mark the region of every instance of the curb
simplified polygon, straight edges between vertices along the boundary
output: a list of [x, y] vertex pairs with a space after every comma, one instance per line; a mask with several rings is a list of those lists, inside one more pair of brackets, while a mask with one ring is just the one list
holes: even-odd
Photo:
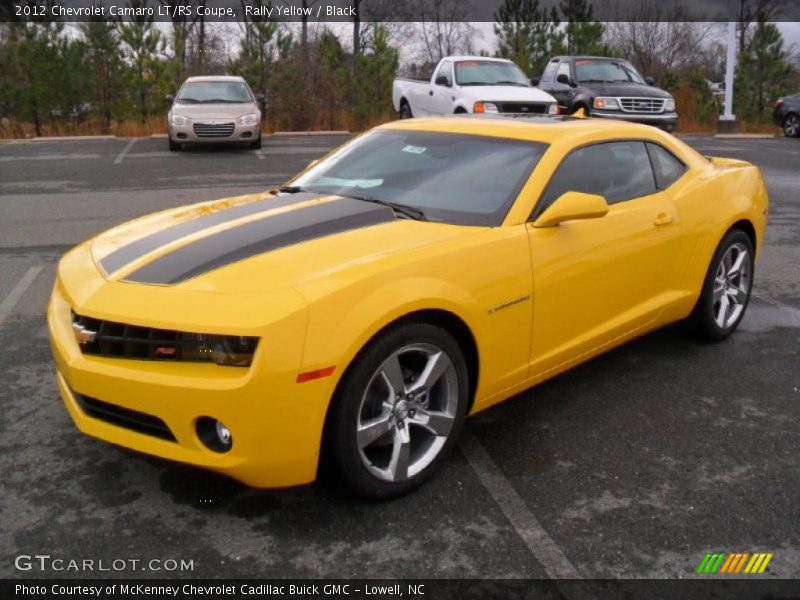
[[152, 134], [148, 137], [151, 139], [167, 139], [168, 135], [169, 134]]
[[351, 131], [341, 130], [335, 131], [280, 131], [269, 134], [273, 137], [296, 136], [325, 136], [346, 135], [350, 135]]
[[774, 134], [715, 134], [714, 137], [718, 139], [772, 139], [777, 136]]
[[34, 137], [27, 140], [20, 140], [20, 141], [43, 142], [72, 141], [86, 141], [109, 140], [119, 139], [115, 136], [111, 135], [89, 135], [87, 136], [52, 136]]

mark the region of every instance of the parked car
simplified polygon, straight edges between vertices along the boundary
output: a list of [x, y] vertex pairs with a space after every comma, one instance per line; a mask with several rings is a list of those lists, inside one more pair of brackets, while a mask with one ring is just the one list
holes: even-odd
[[356, 494], [386, 499], [408, 492], [429, 479], [455, 445], [464, 419], [621, 343], [682, 318], [708, 340], [722, 340], [734, 332], [745, 313], [767, 221], [768, 195], [758, 168], [741, 160], [703, 157], [679, 139], [651, 127], [610, 120], [486, 115], [392, 122], [356, 138], [276, 190], [169, 210], [127, 223], [84, 242], [61, 258], [47, 316], [60, 395], [80, 431], [121, 446], [221, 472], [258, 487], [283, 487], [313, 481], [321, 459]]
[[784, 133], [786, 137], [800, 137], [800, 93], [780, 98], [776, 101], [773, 112], [773, 119], [775, 124], [783, 128]]
[[430, 80], [398, 78], [393, 81], [392, 97], [394, 109], [403, 118], [464, 113], [499, 113], [554, 114], [556, 110], [556, 101], [552, 96], [536, 88], [517, 65], [509, 60], [476, 56], [452, 56], [441, 59]]
[[168, 142], [170, 151], [180, 151], [183, 143], [245, 142], [252, 149], [260, 149], [262, 141], [261, 134], [262, 113], [259, 105], [263, 102], [263, 95], [254, 95], [244, 78], [231, 76], [202, 76], [187, 78], [176, 96], [167, 96], [167, 100], [172, 103], [168, 116]]
[[669, 93], [656, 87], [652, 78], [644, 78], [628, 61], [615, 58], [588, 56], [557, 56], [549, 61], [539, 81], [539, 87], [550, 93], [557, 99], [561, 111], [569, 115], [583, 108], [587, 116], [612, 118], [658, 126], [669, 132], [675, 129], [678, 118], [675, 108], [675, 100]]

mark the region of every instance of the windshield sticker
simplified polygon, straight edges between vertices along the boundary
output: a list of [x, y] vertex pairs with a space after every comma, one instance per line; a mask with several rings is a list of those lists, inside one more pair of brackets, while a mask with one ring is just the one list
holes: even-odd
[[481, 64], [477, 61], [461, 61], [456, 63], [457, 67], [461, 68], [470, 67], [479, 67]]
[[404, 152], [415, 154], [423, 154], [427, 149], [426, 147], [410, 145], [407, 145], [401, 149]]

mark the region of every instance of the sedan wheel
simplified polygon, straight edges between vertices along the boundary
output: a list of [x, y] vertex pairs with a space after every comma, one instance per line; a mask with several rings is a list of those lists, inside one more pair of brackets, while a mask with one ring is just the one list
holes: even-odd
[[800, 116], [791, 112], [784, 120], [783, 128], [786, 137], [800, 137]]
[[726, 338], [737, 328], [743, 317], [749, 302], [753, 280], [754, 266], [754, 249], [750, 237], [741, 230], [736, 229], [728, 233], [717, 248], [708, 270], [699, 299], [688, 321], [694, 333], [707, 340], [718, 341]]
[[334, 401], [326, 430], [325, 458], [336, 471], [337, 481], [344, 482], [355, 494], [374, 499], [386, 499], [408, 493], [428, 479], [453, 447], [466, 412], [469, 382], [465, 360], [457, 342], [447, 331], [426, 323], [407, 323], [390, 329], [362, 352], [342, 379]]

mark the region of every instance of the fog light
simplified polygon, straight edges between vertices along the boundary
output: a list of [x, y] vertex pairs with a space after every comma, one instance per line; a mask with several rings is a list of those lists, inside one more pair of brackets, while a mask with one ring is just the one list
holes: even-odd
[[197, 420], [196, 428], [198, 437], [204, 445], [214, 452], [224, 453], [230, 450], [232, 446], [232, 435], [230, 431], [222, 422], [210, 417], [202, 417]]

